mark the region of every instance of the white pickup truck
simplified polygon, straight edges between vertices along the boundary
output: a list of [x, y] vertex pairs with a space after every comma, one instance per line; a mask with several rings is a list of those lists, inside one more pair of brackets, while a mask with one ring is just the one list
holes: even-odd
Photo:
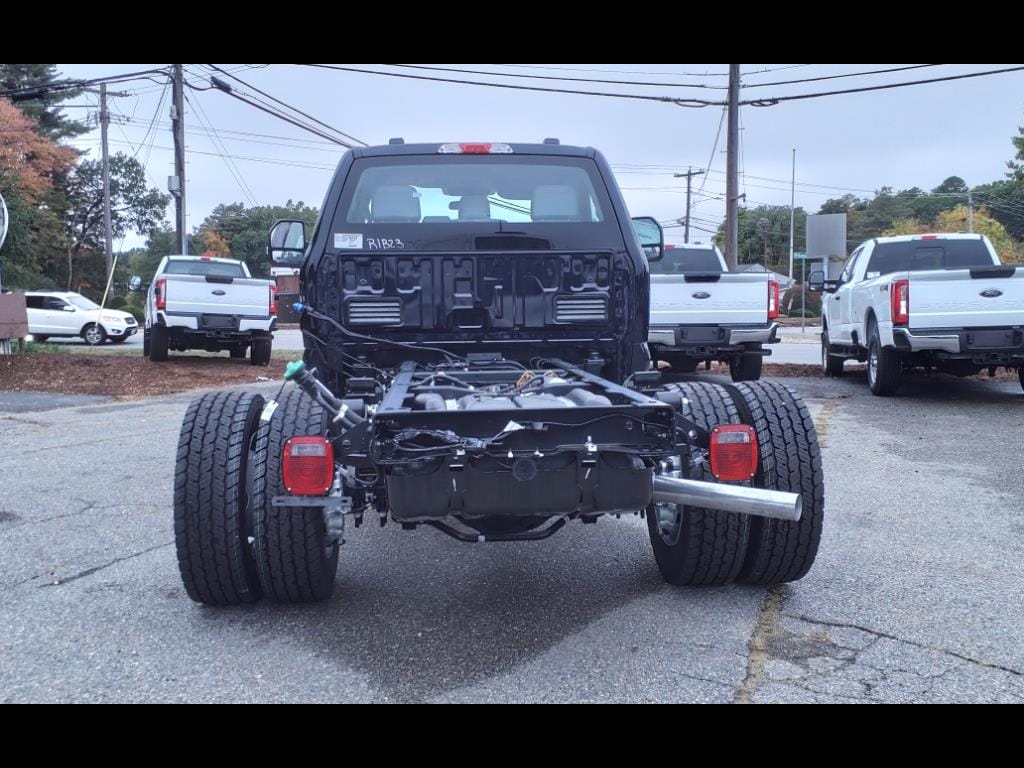
[[244, 262], [229, 259], [171, 255], [161, 261], [148, 291], [144, 335], [144, 353], [153, 362], [167, 361], [169, 350], [181, 351], [199, 349], [215, 352], [228, 350], [233, 358], [244, 358], [251, 347], [251, 364], [267, 365], [271, 358], [273, 332], [277, 321], [277, 293], [274, 281], [253, 279]]
[[665, 249], [661, 258], [651, 263], [651, 301], [649, 347], [654, 362], [665, 361], [677, 372], [693, 372], [701, 362], [728, 361], [733, 381], [759, 380], [761, 374], [763, 358], [771, 354], [763, 345], [778, 342], [779, 285], [765, 273], [729, 273], [719, 248], [712, 245], [689, 244]]
[[913, 368], [935, 369], [964, 377], [1000, 367], [1018, 370], [1024, 387], [1024, 269], [1002, 264], [988, 239], [978, 234], [927, 234], [875, 238], [855, 249], [838, 281], [825, 281], [821, 271], [810, 274], [809, 289], [823, 292], [822, 366], [826, 375], [841, 377], [846, 359], [867, 362], [870, 388], [875, 395], [893, 395], [898, 389], [903, 371]]

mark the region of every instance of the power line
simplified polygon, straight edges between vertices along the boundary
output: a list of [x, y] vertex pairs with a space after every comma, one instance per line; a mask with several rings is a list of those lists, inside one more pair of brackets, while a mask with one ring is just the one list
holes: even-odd
[[[705, 167], [708, 169], [708, 173], [710, 173], [719, 141], [726, 114], [727, 107], [723, 106], [717, 130], [710, 157], [708, 163]], [[705, 174], [697, 193], [701, 194], [705, 188], [708, 178], [707, 174]]]
[[891, 89], [987, 76], [1016, 72], [1024, 70], [1024, 66], [1018, 66], [993, 70], [912, 81], [832, 91], [757, 99], [741, 101], [739, 105], [747, 105], [761, 107], [773, 106], [786, 101], [803, 100], [822, 97]]
[[234, 75], [212, 64], [207, 66], [229, 77], [244, 86], [258, 93], [280, 105], [296, 113], [329, 130], [333, 131], [344, 138], [367, 147], [368, 143], [343, 132], [297, 108], [246, 82]]
[[891, 68], [839, 74], [791, 80], [759, 83], [742, 86], [745, 88], [751, 88], [795, 84], [810, 82], [883, 74], [930, 67], [945, 66], [941, 64], [919, 64]]
[[683, 88], [695, 88], [724, 90], [727, 86], [702, 84], [692, 84], [611, 79], [588, 78], [547, 75], [536, 75], [517, 73], [507, 73], [470, 69], [436, 66], [405, 64], [386, 64], [385, 66], [415, 69], [430, 71], [492, 76], [497, 77], [547, 80], [622, 85], [632, 85]]
[[226, 148], [218, 139], [215, 131], [208, 124], [209, 122], [202, 107], [197, 99], [193, 100], [186, 94], [185, 99], [188, 104], [196, 108], [195, 113], [201, 127], [215, 147], [221, 151], [221, 158], [243, 194], [254, 208], [257, 204], [255, 197], [240, 171], [234, 163]]
[[581, 95], [672, 103], [678, 106], [696, 108], [721, 105], [721, 101], [716, 102], [694, 99], [681, 99], [676, 97], [621, 93], [551, 88], [500, 83], [463, 80], [405, 73], [399, 73], [323, 64], [298, 64], [294, 66], [303, 66], [364, 74], [456, 84], [539, 92]]
[[92, 85], [116, 83], [139, 79], [148, 79], [146, 75], [155, 74], [168, 75], [165, 69], [152, 69], [83, 80], [68, 80], [34, 86], [29, 86], [0, 92], [0, 97], [7, 98], [15, 102], [29, 99], [34, 97], [71, 90], [81, 90]]

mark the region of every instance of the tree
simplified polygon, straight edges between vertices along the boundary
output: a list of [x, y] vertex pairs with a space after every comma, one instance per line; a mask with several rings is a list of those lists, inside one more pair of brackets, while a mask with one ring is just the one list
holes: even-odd
[[280, 219], [299, 219], [307, 225], [307, 235], [311, 233], [319, 212], [316, 208], [307, 206], [301, 201], [296, 203], [290, 200], [283, 206], [260, 206], [246, 209], [242, 203], [218, 205], [197, 230], [202, 236], [203, 248], [207, 232], [213, 232], [229, 246], [231, 256], [246, 262], [253, 274], [259, 276], [269, 276], [271, 265], [267, 251], [267, 236], [274, 222]]
[[1011, 138], [1012, 144], [1016, 151], [1014, 160], [1008, 161], [1007, 165], [1010, 170], [1007, 174], [1008, 177], [1018, 182], [1024, 182], [1024, 125], [1018, 128], [1018, 135]]
[[[768, 269], [788, 273], [790, 212], [788, 206], [774, 206], [762, 205], [755, 208], [740, 209], [738, 217], [738, 264], [763, 263]], [[794, 251], [805, 250], [806, 214], [802, 208], [796, 208], [794, 216]], [[724, 242], [726, 224], [722, 223], [716, 236], [716, 242]]]
[[[75, 283], [75, 264], [80, 257], [103, 254], [105, 247], [102, 165], [99, 160], [87, 160], [80, 163], [68, 180], [67, 192], [68, 206], [64, 217], [65, 229], [64, 245], [67, 258], [67, 281], [69, 289]], [[157, 189], [148, 187], [142, 165], [134, 158], [118, 152], [110, 158], [111, 227], [114, 238], [122, 238], [130, 230], [141, 234], [152, 231], [162, 223], [170, 197]], [[80, 277], [94, 284], [105, 281], [105, 262], [94, 258], [85, 259]]]
[[[37, 121], [41, 135], [53, 141], [74, 137], [89, 131], [88, 127], [63, 115], [60, 105], [63, 101], [76, 97], [82, 92], [77, 89], [12, 95], [12, 99], [25, 114]], [[45, 87], [66, 81], [59, 80], [55, 64], [0, 64], [0, 91], [8, 91], [36, 87]]]
[[55, 176], [66, 173], [73, 164], [76, 156], [74, 150], [61, 146], [37, 132], [38, 123], [5, 100], [0, 99], [0, 189], [20, 195], [29, 203], [39, 203], [52, 188]]
[[[1024, 262], [1021, 251], [1003, 226], [991, 216], [986, 207], [982, 206], [974, 210], [973, 221], [973, 231], [989, 238], [1004, 263], [1020, 263]], [[966, 206], [960, 206], [952, 210], [941, 213], [936, 219], [934, 231], [939, 232], [966, 232], [968, 228], [968, 212]]]
[[882, 234], [887, 236], [894, 235], [907, 235], [923, 233], [928, 231], [928, 227], [923, 225], [915, 218], [906, 218], [904, 219], [896, 219], [891, 227], [883, 231]]
[[202, 239], [204, 248], [202, 252], [202, 256], [207, 256], [223, 258], [231, 258], [231, 252], [230, 247], [224, 237], [214, 230], [208, 230], [203, 233]]

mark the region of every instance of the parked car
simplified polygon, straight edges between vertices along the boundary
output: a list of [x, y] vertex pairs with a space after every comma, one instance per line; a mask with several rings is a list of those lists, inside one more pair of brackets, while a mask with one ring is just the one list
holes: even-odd
[[246, 263], [237, 260], [199, 256], [172, 255], [164, 258], [159, 265], [147, 294], [144, 342], [144, 353], [153, 362], [166, 362], [169, 350], [183, 351], [197, 349], [215, 352], [228, 350], [233, 358], [244, 358], [251, 346], [251, 362], [255, 365], [267, 365], [271, 358], [273, 332], [277, 322], [277, 291], [275, 282], [252, 278]]
[[855, 249], [838, 281], [825, 281], [823, 271], [813, 272], [808, 281], [812, 290], [823, 291], [822, 367], [827, 376], [839, 377], [848, 358], [868, 363], [868, 378], [872, 393], [883, 396], [895, 394], [905, 371], [912, 368], [934, 369], [962, 376], [1003, 367], [1017, 370], [1024, 386], [1024, 268], [1001, 264], [988, 238], [975, 234], [926, 234], [874, 238]]
[[104, 308], [78, 293], [66, 292], [25, 292], [29, 330], [35, 340], [42, 342], [51, 337], [80, 337], [90, 346], [98, 346], [109, 340], [116, 343], [122, 343], [138, 332], [138, 323], [132, 315], [123, 311]]
[[763, 345], [778, 342], [779, 284], [765, 272], [729, 273], [721, 251], [713, 245], [689, 244], [664, 250], [663, 258], [651, 264], [651, 301], [649, 343], [652, 359], [667, 362], [676, 372], [691, 373], [703, 362], [719, 361], [728, 363], [733, 381], [759, 380], [764, 358], [771, 354]]

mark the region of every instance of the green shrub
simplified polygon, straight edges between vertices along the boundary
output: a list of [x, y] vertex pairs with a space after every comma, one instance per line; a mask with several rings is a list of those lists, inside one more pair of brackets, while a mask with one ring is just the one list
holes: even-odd
[[[821, 315], [822, 301], [820, 294], [802, 290], [802, 286], [796, 285], [786, 291], [781, 300], [781, 311], [791, 317], [801, 317], [801, 307], [806, 306], [805, 317], [817, 317]], [[805, 305], [801, 301], [801, 295], [803, 291]]]
[[116, 295], [108, 298], [106, 306], [111, 309], [122, 309], [127, 303], [124, 297]]

